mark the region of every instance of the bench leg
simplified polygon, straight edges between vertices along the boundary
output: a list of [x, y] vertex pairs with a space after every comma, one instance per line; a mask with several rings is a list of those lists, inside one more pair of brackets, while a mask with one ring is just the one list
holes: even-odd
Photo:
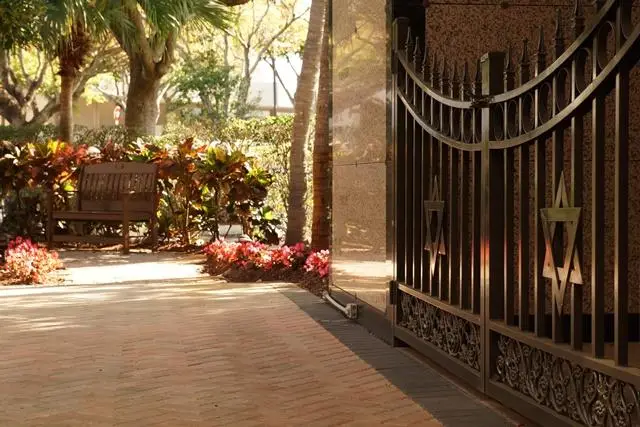
[[52, 211], [53, 207], [51, 201], [50, 203], [51, 197], [50, 195], [47, 202], [47, 212], [46, 233], [47, 243], [47, 247], [51, 250], [53, 247], [54, 236], [55, 228], [55, 223], [53, 219], [53, 213]]
[[54, 223], [52, 219], [48, 217], [47, 221], [46, 230], [47, 246], [50, 250], [51, 249], [53, 248], [53, 244], [54, 238], [53, 240], [54, 232]]
[[129, 216], [128, 212], [124, 211], [123, 224], [123, 240], [124, 238], [123, 247], [123, 252], [124, 254], [128, 254], [130, 249], [130, 238], [129, 233], [130, 223]]
[[152, 242], [152, 251], [156, 251], [158, 246], [158, 222], [157, 218], [154, 214], [151, 218], [150, 223]]

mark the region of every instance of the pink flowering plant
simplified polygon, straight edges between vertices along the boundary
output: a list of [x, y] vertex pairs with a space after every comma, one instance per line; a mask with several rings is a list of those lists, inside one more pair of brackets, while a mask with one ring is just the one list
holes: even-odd
[[5, 263], [0, 269], [2, 272], [10, 281], [27, 284], [40, 284], [45, 281], [50, 273], [62, 267], [62, 264], [58, 257], [57, 252], [48, 250], [37, 245], [27, 238], [18, 237], [9, 243], [4, 255], [5, 259]]
[[329, 267], [330, 255], [328, 250], [321, 250], [323, 251], [315, 252], [311, 253], [307, 258], [304, 267], [306, 272], [312, 273], [317, 275], [321, 278], [326, 278], [329, 274]]
[[261, 279], [282, 280], [294, 280], [298, 276], [308, 274], [324, 280], [328, 277], [329, 267], [329, 251], [311, 252], [303, 242], [290, 246], [285, 245], [273, 247], [257, 242], [230, 242], [223, 240], [218, 240], [204, 247], [204, 252], [207, 257], [207, 272], [213, 275], [225, 275], [231, 271], [242, 274], [233, 277], [255, 280]]

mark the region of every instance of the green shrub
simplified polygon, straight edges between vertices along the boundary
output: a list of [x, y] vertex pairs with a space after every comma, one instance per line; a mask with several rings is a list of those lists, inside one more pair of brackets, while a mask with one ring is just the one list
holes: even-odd
[[58, 133], [57, 125], [47, 124], [44, 125], [31, 125], [19, 127], [12, 126], [10, 125], [0, 126], [0, 141], [8, 141], [19, 144], [28, 142], [41, 141], [45, 141], [56, 138]]

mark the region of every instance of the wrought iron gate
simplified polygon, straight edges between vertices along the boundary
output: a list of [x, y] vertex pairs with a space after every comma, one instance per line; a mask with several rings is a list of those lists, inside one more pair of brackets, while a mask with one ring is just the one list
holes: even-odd
[[[532, 65], [526, 41], [517, 60], [512, 52], [490, 52], [477, 61], [473, 75], [469, 66], [449, 68], [446, 59], [431, 55], [422, 35], [412, 34], [407, 19], [399, 18], [393, 24], [393, 108], [395, 223], [394, 337], [411, 345], [485, 393], [542, 422], [604, 426], [640, 426], [640, 365], [629, 366], [630, 346], [638, 346], [638, 313], [629, 310], [628, 291], [638, 287], [638, 266], [629, 266], [629, 240], [640, 233], [629, 226], [628, 205], [640, 196], [629, 193], [630, 114], [640, 121], [640, 111], [631, 110], [629, 100], [630, 72], [640, 58], [640, 25], [632, 25], [630, 0], [597, 1], [593, 19], [586, 26], [582, 5], [577, 0], [572, 23], [574, 40], [566, 49], [560, 18], [553, 39], [552, 62], [548, 65], [542, 30]], [[614, 103], [615, 117], [605, 116], [606, 98]]]

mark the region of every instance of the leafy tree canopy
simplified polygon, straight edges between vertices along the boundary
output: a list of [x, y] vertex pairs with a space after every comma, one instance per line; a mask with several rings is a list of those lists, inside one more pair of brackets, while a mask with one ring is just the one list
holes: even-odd
[[21, 46], [34, 45], [40, 42], [40, 32], [41, 18], [45, 8], [43, 1], [35, 0], [0, 0], [0, 47], [5, 50], [13, 49]]

